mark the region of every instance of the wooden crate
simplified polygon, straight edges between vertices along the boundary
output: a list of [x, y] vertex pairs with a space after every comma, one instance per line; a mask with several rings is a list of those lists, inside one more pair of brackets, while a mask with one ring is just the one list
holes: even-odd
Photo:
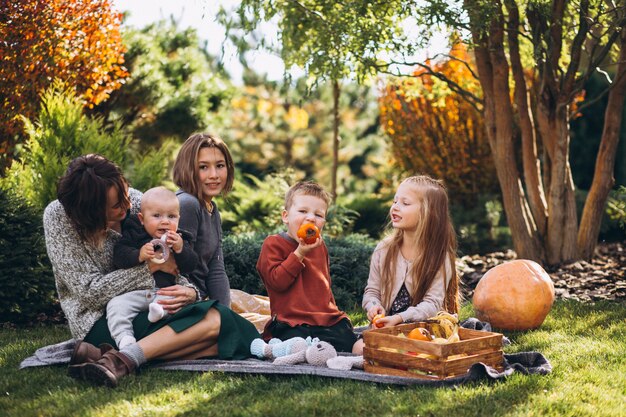
[[431, 342], [410, 339], [397, 336], [400, 332], [406, 336], [413, 329], [420, 326], [430, 330], [429, 323], [419, 322], [366, 331], [363, 335], [365, 344], [364, 352], [365, 372], [428, 379], [442, 380], [448, 378], [464, 375], [473, 364], [480, 362], [501, 370], [503, 365], [502, 334], [468, 329], [459, 328], [460, 341], [446, 344], [438, 344]]

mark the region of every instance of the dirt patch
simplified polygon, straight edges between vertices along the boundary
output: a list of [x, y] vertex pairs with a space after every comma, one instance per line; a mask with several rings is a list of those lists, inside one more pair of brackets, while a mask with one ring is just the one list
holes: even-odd
[[[602, 243], [596, 248], [595, 257], [590, 262], [580, 261], [546, 269], [554, 283], [557, 298], [566, 299], [573, 299], [584, 302], [590, 302], [602, 300], [626, 300], [626, 242]], [[460, 273], [462, 294], [466, 300], [471, 300], [475, 287], [486, 271], [497, 265], [517, 258], [514, 251], [510, 250], [504, 252], [495, 252], [484, 256], [474, 255], [464, 256], [457, 260], [457, 269]]]

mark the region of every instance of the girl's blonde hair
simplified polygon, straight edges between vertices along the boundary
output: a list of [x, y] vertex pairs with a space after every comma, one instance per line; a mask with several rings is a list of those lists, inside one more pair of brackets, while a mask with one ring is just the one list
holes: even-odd
[[234, 163], [228, 147], [223, 140], [208, 133], [197, 133], [190, 136], [184, 143], [178, 153], [173, 170], [173, 181], [179, 188], [188, 193], [197, 197], [200, 202], [204, 204], [204, 198], [201, 185], [198, 179], [198, 155], [201, 149], [206, 148], [215, 148], [221, 151], [224, 156], [227, 167], [227, 179], [222, 191], [222, 195], [226, 195], [232, 188], [234, 180]]
[[[451, 313], [458, 313], [459, 307], [459, 296], [458, 279], [455, 264], [457, 245], [455, 232], [449, 214], [447, 192], [442, 182], [425, 175], [408, 177], [401, 183], [413, 185], [421, 191], [420, 195], [423, 200], [419, 206], [419, 220], [413, 244], [417, 249], [416, 257], [413, 261], [410, 273], [417, 284], [410, 295], [412, 305], [419, 303], [424, 297], [439, 273], [443, 273], [445, 293], [444, 309]], [[390, 237], [386, 238], [387, 252], [383, 262], [382, 276], [383, 286], [383, 305], [387, 308], [393, 303], [391, 299], [396, 267], [396, 262], [404, 237], [404, 232], [399, 229], [395, 229]], [[449, 263], [452, 276], [448, 282], [446, 263]]]

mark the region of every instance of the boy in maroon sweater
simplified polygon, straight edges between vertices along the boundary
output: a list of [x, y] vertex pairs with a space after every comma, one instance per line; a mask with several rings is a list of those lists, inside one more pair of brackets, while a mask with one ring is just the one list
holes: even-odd
[[331, 288], [328, 251], [321, 237], [317, 238], [314, 243], [308, 244], [297, 236], [298, 229], [304, 224], [313, 224], [321, 231], [325, 223], [325, 218], [330, 198], [320, 185], [311, 182], [299, 182], [290, 188], [286, 195], [282, 219], [287, 227], [287, 232], [269, 236], [264, 241], [256, 267], [265, 285], [269, 296], [272, 319], [266, 326], [263, 335], [264, 339], [276, 338], [284, 340], [294, 337], [316, 337], [333, 345], [337, 351], [350, 352], [357, 339], [347, 315], [337, 307]]

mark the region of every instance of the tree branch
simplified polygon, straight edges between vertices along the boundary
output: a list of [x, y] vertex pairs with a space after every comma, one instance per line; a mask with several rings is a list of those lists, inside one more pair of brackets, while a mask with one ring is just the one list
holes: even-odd
[[471, 67], [468, 62], [448, 54], [437, 54], [432, 58], [435, 59], [442, 56], [448, 58], [449, 60], [453, 60], [462, 63], [466, 69], [470, 72], [473, 77], [477, 80], [479, 79], [478, 76]]
[[575, 85], [576, 75], [578, 71], [582, 54], [582, 46], [589, 30], [589, 24], [587, 20], [589, 8], [589, 0], [581, 0], [580, 5], [578, 30], [573, 40], [571, 47], [571, 59], [565, 75], [562, 89], [563, 93], [569, 95], [574, 92], [573, 88]]
[[415, 77], [415, 75], [404, 74], [397, 72], [393, 72], [388, 69], [391, 64], [402, 65], [414, 65], [424, 69], [427, 71], [422, 75], [430, 75], [446, 83], [451, 90], [459, 95], [463, 98], [478, 111], [482, 111], [480, 107], [483, 103], [482, 99], [461, 87], [458, 83], [454, 82], [444, 75], [434, 70], [428, 65], [418, 62], [411, 63], [390, 61], [390, 63], [384, 64], [374, 64], [374, 66], [378, 72], [399, 77]]
[[287, 0], [306, 13], [311, 15], [320, 20], [325, 24], [329, 24], [328, 23], [325, 17], [319, 12], [310, 9], [300, 2], [296, 0]]

